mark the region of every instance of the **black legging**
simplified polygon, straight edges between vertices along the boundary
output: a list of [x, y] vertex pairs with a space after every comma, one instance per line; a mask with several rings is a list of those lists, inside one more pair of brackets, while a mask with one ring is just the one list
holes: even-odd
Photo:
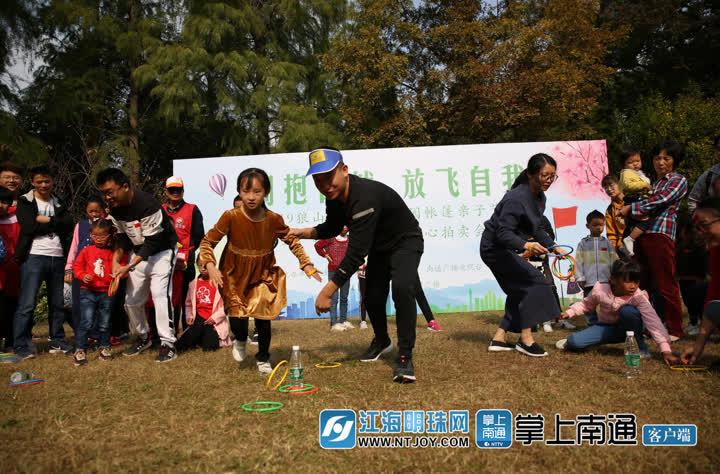
[[[271, 339], [271, 320], [255, 319], [255, 327], [258, 332], [258, 351], [256, 355], [256, 360], [263, 362], [269, 361], [270, 355], [269, 350]], [[237, 340], [244, 344], [248, 337], [248, 317], [229, 317], [230, 325], [231, 329]]]

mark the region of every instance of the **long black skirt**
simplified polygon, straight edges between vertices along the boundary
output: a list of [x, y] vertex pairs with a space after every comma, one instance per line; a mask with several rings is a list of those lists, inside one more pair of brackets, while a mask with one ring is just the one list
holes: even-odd
[[561, 311], [553, 292], [553, 287], [540, 271], [519, 255], [510, 250], [497, 247], [483, 238], [480, 249], [482, 260], [492, 272], [501, 288], [507, 295], [505, 306], [505, 315], [500, 324], [500, 328], [512, 332], [519, 332], [523, 329], [533, 328], [538, 324], [551, 320], [559, 316]]

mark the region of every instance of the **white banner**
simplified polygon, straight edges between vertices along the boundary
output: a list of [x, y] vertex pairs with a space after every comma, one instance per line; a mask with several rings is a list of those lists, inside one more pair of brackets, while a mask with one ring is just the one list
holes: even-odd
[[[425, 239], [425, 251], [419, 269], [422, 284], [432, 308], [437, 312], [503, 310], [504, 296], [489, 270], [480, 259], [479, 244], [484, 222], [491, 216], [494, 208], [533, 154], [543, 152], [558, 160], [558, 181], [549, 189], [546, 216], [554, 223], [553, 208], [568, 209], [562, 213], [564, 222], [558, 222], [557, 243], [575, 246], [588, 232], [585, 226], [585, 216], [594, 209], [604, 213], [609, 202], [599, 183], [608, 170], [606, 144], [604, 140], [594, 141], [519, 143], [341, 151], [352, 173], [383, 182], [396, 190], [403, 198], [420, 223]], [[186, 200], [200, 206], [207, 231], [213, 226], [223, 211], [232, 207], [238, 173], [249, 167], [262, 168], [271, 176], [272, 191], [266, 202], [269, 208], [282, 215], [289, 227], [307, 227], [323, 222], [325, 215], [324, 199], [314, 186], [312, 178], [304, 177], [308, 167], [307, 153], [262, 155], [174, 160], [174, 173], [184, 179]], [[288, 307], [284, 316], [290, 318], [315, 318], [314, 299], [322, 285], [305, 277], [296, 259], [281, 242], [276, 249], [277, 262], [288, 274]], [[349, 315], [358, 315], [359, 300], [356, 277], [352, 278], [349, 306]], [[321, 271], [326, 271], [326, 261], [317, 255], [311, 241], [302, 241], [306, 251]], [[393, 312], [392, 303], [388, 301], [388, 314]]]

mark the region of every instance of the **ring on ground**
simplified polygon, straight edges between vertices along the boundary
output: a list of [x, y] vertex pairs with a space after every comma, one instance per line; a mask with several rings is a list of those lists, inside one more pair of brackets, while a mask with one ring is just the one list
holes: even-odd
[[271, 401], [257, 401], [253, 402], [249, 402], [242, 405], [242, 410], [250, 412], [270, 412], [280, 410], [285, 405], [281, 402]]

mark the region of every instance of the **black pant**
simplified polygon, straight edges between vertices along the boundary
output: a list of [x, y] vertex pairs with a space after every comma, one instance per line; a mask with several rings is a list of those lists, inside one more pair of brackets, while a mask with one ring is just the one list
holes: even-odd
[[392, 280], [392, 296], [396, 311], [396, 320], [399, 352], [401, 356], [411, 356], [415, 341], [417, 311], [416, 306], [419, 279], [417, 271], [423, 251], [423, 240], [419, 237], [404, 239], [392, 251], [385, 253], [371, 252], [368, 258], [368, 263], [366, 273], [366, 306], [377, 341], [384, 343], [390, 340], [388, 334], [386, 304]]
[[[12, 348], [14, 344], [14, 334], [13, 329], [14, 315], [17, 308], [18, 298], [17, 296], [0, 295], [0, 338], [4, 338], [6, 347]], [[0, 351], [5, 349], [0, 347]]]
[[359, 290], [360, 294], [360, 313], [361, 321], [366, 321], [366, 308], [365, 304], [366, 294], [366, 282], [365, 278], [358, 277]]
[[428, 323], [434, 320], [434, 316], [424, 292], [418, 274], [418, 279], [416, 283], [417, 292], [416, 297], [416, 301], [422, 312], [425, 318]]
[[127, 279], [121, 279], [113, 302], [111, 322], [111, 335], [117, 337], [129, 333], [128, 317], [124, 307], [127, 283]]
[[[255, 357], [257, 361], [264, 362], [269, 361], [270, 355], [269, 350], [271, 339], [271, 321], [267, 320], [255, 319], [255, 328], [258, 332], [258, 351]], [[244, 344], [248, 337], [248, 318], [229, 317], [230, 327], [237, 340]]]
[[688, 310], [690, 324], [697, 325], [702, 316], [704, 305], [705, 294], [706, 294], [708, 285], [706, 281], [688, 280], [678, 280], [683, 301]]
[[202, 347], [203, 351], [216, 351], [219, 347], [219, 337], [213, 325], [207, 325], [201, 317], [196, 316], [193, 325], [186, 329], [176, 343], [176, 348], [179, 352], [191, 349], [198, 345]]
[[[187, 328], [186, 311], [186, 307], [185, 303], [187, 296], [190, 282], [194, 280], [196, 275], [194, 260], [194, 255], [192, 253], [186, 269], [183, 273], [183, 277], [181, 295], [180, 310], [175, 312], [180, 318], [183, 331]], [[175, 327], [178, 327], [177, 323]]]

